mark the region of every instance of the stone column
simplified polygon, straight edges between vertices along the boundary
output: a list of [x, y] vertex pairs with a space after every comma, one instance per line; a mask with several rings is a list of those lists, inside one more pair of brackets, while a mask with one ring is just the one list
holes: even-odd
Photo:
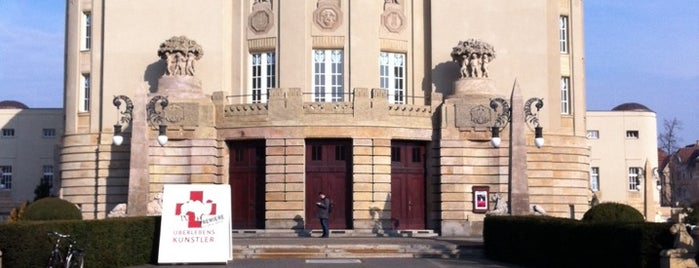
[[511, 215], [525, 215], [529, 214], [529, 199], [527, 169], [527, 158], [525, 134], [525, 129], [526, 125], [524, 111], [523, 99], [519, 85], [516, 80], [512, 90], [511, 101], [511, 118], [510, 131], [509, 162], [509, 178], [510, 189], [508, 199], [510, 203], [510, 207]]
[[148, 195], [150, 183], [149, 165], [150, 161], [150, 157], [148, 139], [148, 133], [149, 129], [147, 124], [146, 107], [146, 93], [148, 88], [146, 83], [138, 89], [134, 99], [134, 104], [133, 115], [131, 124], [132, 128], [131, 133], [130, 156], [129, 183], [129, 189], [127, 210], [128, 216], [145, 216], [147, 212]]

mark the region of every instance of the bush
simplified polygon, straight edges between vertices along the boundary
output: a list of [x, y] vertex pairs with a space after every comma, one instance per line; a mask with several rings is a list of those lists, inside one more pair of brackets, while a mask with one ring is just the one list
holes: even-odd
[[22, 218], [25, 211], [29, 204], [30, 203], [25, 201], [18, 207], [12, 209], [9, 216], [8, 223], [14, 223], [19, 222]]
[[68, 201], [58, 198], [44, 198], [30, 204], [26, 209], [22, 217], [22, 220], [31, 221], [54, 220], [82, 220], [82, 215], [79, 209], [75, 205]]
[[584, 214], [582, 220], [586, 222], [644, 222], [645, 220], [642, 214], [637, 210], [629, 205], [611, 202], [605, 202], [593, 207]]

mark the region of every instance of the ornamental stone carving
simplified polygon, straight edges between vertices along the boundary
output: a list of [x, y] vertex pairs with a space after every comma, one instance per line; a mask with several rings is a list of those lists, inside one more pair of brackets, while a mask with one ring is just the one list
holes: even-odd
[[337, 29], [342, 23], [342, 14], [341, 9], [340, 0], [319, 0], [317, 4], [317, 8], [314, 12], [314, 22], [320, 29], [330, 31]]
[[267, 0], [254, 0], [252, 11], [248, 17], [250, 30], [256, 34], [262, 34], [268, 32], [272, 27], [274, 23], [274, 18], [272, 9], [272, 5], [271, 1]]
[[477, 39], [469, 39], [465, 41], [459, 41], [458, 45], [454, 47], [451, 53], [452, 59], [458, 63], [460, 67], [459, 77], [464, 78], [478, 78], [482, 77], [485, 78], [489, 77], [488, 66], [489, 62], [495, 59], [495, 51], [493, 46], [487, 43]]
[[200, 59], [203, 55], [203, 48], [193, 40], [191, 40], [184, 36], [180, 36], [178, 37], [174, 36], [162, 43], [158, 51], [158, 56], [167, 62], [166, 76], [194, 76], [195, 72], [195, 67], [194, 65], [195, 61]]
[[404, 28], [406, 19], [401, 5], [398, 0], [385, 0], [384, 11], [381, 16], [383, 26], [390, 32], [395, 33], [401, 32]]

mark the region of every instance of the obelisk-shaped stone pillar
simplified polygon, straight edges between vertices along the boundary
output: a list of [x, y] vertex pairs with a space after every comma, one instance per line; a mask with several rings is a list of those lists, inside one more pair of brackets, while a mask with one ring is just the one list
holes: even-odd
[[148, 136], [149, 127], [147, 123], [146, 104], [147, 102], [146, 97], [148, 87], [146, 82], [137, 90], [134, 100], [134, 104], [133, 115], [131, 124], [132, 128], [131, 134], [130, 151], [129, 186], [127, 213], [130, 216], [146, 216], [146, 205], [148, 202], [148, 195], [150, 184], [150, 177], [149, 170], [150, 156]]
[[508, 199], [510, 203], [510, 211], [511, 215], [529, 215], [530, 207], [528, 188], [527, 165], [527, 158], [525, 134], [526, 122], [525, 123], [524, 104], [522, 94], [518, 82], [515, 80], [510, 101], [511, 105], [510, 143], [509, 150], [509, 184], [510, 189]]

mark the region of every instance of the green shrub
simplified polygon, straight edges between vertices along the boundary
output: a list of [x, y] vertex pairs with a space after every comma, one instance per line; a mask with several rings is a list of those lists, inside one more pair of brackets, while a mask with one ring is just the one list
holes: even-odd
[[644, 222], [645, 220], [642, 214], [637, 210], [629, 205], [611, 202], [605, 202], [593, 207], [584, 214], [582, 220], [586, 222]]
[[68, 201], [57, 198], [44, 198], [30, 204], [26, 209], [22, 217], [22, 220], [29, 221], [58, 220], [82, 220], [82, 215], [79, 209], [75, 205]]

